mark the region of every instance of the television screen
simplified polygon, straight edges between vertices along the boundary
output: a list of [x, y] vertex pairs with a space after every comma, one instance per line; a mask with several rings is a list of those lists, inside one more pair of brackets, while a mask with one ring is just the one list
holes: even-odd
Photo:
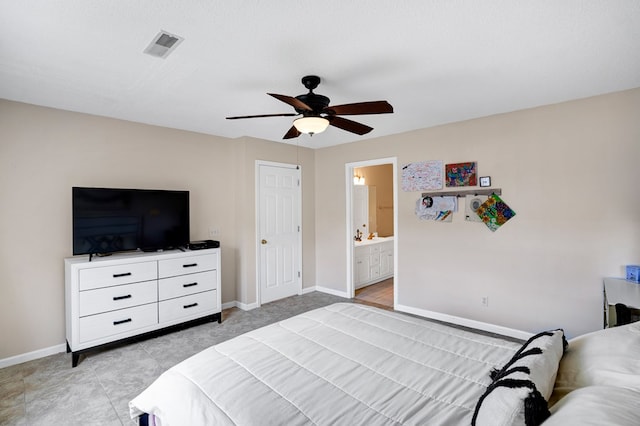
[[73, 236], [73, 255], [102, 254], [123, 251], [138, 250], [149, 251], [185, 247], [189, 242], [189, 191], [98, 188], [72, 187]]

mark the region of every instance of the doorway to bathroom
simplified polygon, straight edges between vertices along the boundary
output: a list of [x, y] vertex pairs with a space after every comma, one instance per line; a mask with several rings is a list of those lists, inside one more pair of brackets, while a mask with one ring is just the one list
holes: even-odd
[[348, 255], [347, 266], [347, 294], [358, 302], [371, 304], [392, 309], [397, 298], [398, 285], [396, 277], [397, 249], [397, 181], [397, 159], [393, 157], [346, 164], [347, 222], [347, 251]]

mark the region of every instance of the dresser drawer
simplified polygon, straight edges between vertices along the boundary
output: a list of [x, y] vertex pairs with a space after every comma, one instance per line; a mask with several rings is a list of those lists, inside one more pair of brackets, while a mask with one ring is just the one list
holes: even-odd
[[145, 327], [152, 326], [158, 323], [157, 303], [150, 304], [84, 317], [79, 319], [79, 337], [80, 343], [89, 342], [93, 340], [124, 333]]
[[198, 273], [160, 279], [158, 283], [158, 297], [160, 301], [164, 300], [216, 289], [217, 287], [217, 270]]
[[79, 291], [111, 286], [153, 280], [157, 278], [157, 262], [152, 261], [148, 262], [131, 263], [119, 265], [82, 269], [79, 272]]
[[81, 317], [130, 307], [155, 302], [158, 300], [157, 293], [157, 280], [102, 288], [84, 291], [81, 291], [79, 295], [79, 316]]
[[158, 305], [160, 322], [168, 322], [187, 317], [197, 316], [218, 309], [217, 302], [217, 297], [216, 290], [212, 290], [203, 293], [199, 293], [169, 300], [160, 301]]
[[160, 260], [158, 263], [159, 278], [163, 278], [217, 269], [218, 260], [216, 252], [211, 254], [197, 255], [172, 259]]

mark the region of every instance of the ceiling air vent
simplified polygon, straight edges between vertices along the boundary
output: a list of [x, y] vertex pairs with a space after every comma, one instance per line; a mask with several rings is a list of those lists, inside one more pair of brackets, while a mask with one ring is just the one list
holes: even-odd
[[165, 59], [183, 40], [181, 36], [174, 35], [164, 31], [160, 31], [154, 38], [144, 51], [144, 53], [157, 57]]

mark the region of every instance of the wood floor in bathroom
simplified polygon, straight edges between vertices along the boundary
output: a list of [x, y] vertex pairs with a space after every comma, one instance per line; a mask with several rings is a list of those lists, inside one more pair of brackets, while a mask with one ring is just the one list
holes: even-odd
[[358, 289], [355, 292], [355, 301], [368, 304], [387, 309], [393, 309], [394, 301], [394, 282], [392, 277], [383, 281], [369, 286]]

